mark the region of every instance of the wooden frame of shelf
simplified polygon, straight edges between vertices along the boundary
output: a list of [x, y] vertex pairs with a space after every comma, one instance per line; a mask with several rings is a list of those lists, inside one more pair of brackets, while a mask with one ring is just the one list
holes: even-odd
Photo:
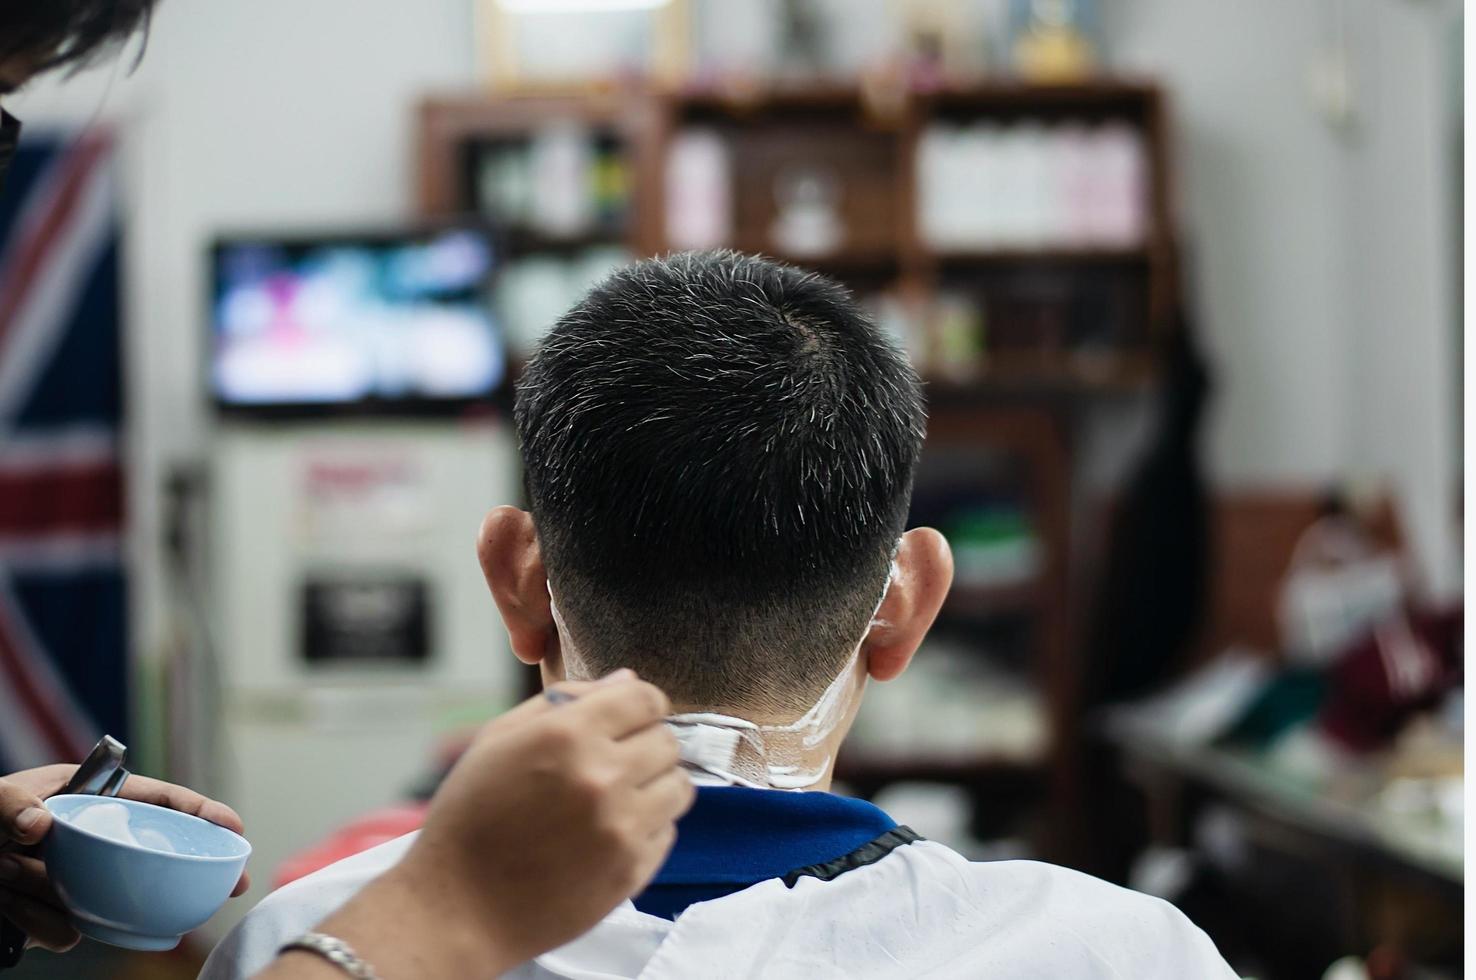
[[[544, 93], [533, 95], [490, 98], [482, 93], [423, 99], [417, 114], [417, 208], [424, 217], [442, 219], [464, 215], [471, 207], [464, 197], [464, 151], [469, 144], [490, 138], [523, 136], [557, 119], [615, 133], [628, 149], [633, 172], [632, 215], [624, 241], [636, 254], [648, 254], [661, 233], [653, 210], [660, 185], [654, 178], [658, 165], [660, 106], [651, 96], [639, 92], [599, 91], [568, 94]], [[576, 241], [551, 239], [549, 244], [574, 245]]]
[[[1149, 340], [1172, 327], [1179, 287], [1166, 97], [1158, 85], [1134, 80], [1106, 80], [1089, 84], [1045, 86], [995, 82], [923, 93], [876, 95], [858, 87], [830, 84], [735, 91], [578, 90], [563, 94], [541, 90], [529, 95], [480, 93], [425, 99], [420, 106], [417, 139], [419, 208], [428, 217], [448, 217], [464, 210], [460, 148], [474, 139], [530, 132], [554, 120], [566, 120], [615, 132], [628, 147], [634, 176], [633, 219], [625, 242], [636, 255], [665, 252], [665, 162], [671, 139], [683, 126], [697, 122], [751, 135], [776, 126], [794, 133], [821, 124], [894, 146], [889, 195], [895, 216], [886, 246], [846, 248], [824, 255], [792, 255], [762, 239], [741, 234], [731, 245], [851, 279], [888, 280], [898, 294], [917, 303], [934, 294], [947, 274], [962, 269], [1144, 267], [1146, 311], [1144, 337]], [[1143, 132], [1150, 174], [1148, 235], [1140, 247], [928, 247], [917, 229], [916, 145], [927, 122], [935, 118], [1072, 118], [1125, 120]], [[1062, 351], [1020, 373], [1038, 388], [1122, 387], [1116, 379], [1101, 385]], [[1144, 349], [1126, 354], [1120, 370], [1110, 367], [1099, 374], [1141, 376], [1150, 351]], [[1008, 383], [1016, 376], [992, 365], [978, 369], [980, 384]], [[991, 362], [1015, 356], [1003, 352], [990, 357]]]
[[[1035, 684], [1042, 693], [1050, 739], [1040, 762], [1047, 771], [1041, 785], [1050, 810], [1035, 842], [1043, 853], [1059, 857], [1069, 853], [1069, 811], [1078, 795], [1079, 725], [1077, 717], [1076, 676], [1070, 654], [1072, 637], [1067, 612], [1070, 605], [1068, 569], [1070, 458], [1065, 422], [1054, 412], [1027, 407], [999, 407], [986, 400], [965, 396], [934, 400], [930, 407], [929, 431], [924, 453], [986, 447], [990, 453], [1015, 457], [1026, 464], [1031, 524], [1044, 545], [1043, 566], [1028, 582], [1001, 589], [972, 589], [965, 584], [945, 602], [944, 615], [978, 616], [1024, 613], [1031, 617], [1036, 638], [1032, 664]], [[986, 755], [977, 762], [987, 770], [995, 761]]]
[[[891, 196], [897, 216], [888, 249], [845, 249], [823, 256], [793, 256], [760, 241], [743, 238], [734, 245], [853, 280], [870, 280], [890, 271], [895, 292], [919, 304], [937, 292], [942, 282], [958, 270], [1142, 268], [1146, 311], [1142, 334], [1146, 345], [1173, 325], [1178, 289], [1171, 205], [1172, 196], [1166, 99], [1161, 89], [1151, 83], [1123, 80], [1081, 85], [1049, 86], [997, 83], [955, 88], [893, 100], [877, 100], [858, 88], [830, 85], [800, 89], [788, 87], [738, 93], [708, 92], [664, 95], [661, 162], [670, 139], [684, 124], [718, 125], [747, 134], [768, 125], [782, 127], [843, 122], [875, 138], [897, 141]], [[1149, 167], [1149, 225], [1146, 240], [1139, 246], [931, 247], [922, 240], [917, 222], [916, 147], [926, 123], [936, 118], [978, 118], [1113, 119], [1126, 121], [1143, 132]], [[1082, 356], [1063, 350], [1035, 358], [1008, 351], [995, 351], [970, 371], [973, 384], [1041, 392], [1138, 390], [1152, 377], [1152, 351], [1146, 347], [1117, 356]]]

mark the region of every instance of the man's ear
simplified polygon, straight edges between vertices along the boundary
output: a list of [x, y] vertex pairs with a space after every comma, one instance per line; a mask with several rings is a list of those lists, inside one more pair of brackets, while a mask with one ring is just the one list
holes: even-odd
[[892, 680], [904, 671], [936, 618], [951, 585], [953, 574], [953, 560], [947, 540], [932, 528], [917, 528], [902, 534], [895, 560], [896, 569], [875, 619], [879, 621], [869, 632], [862, 649], [869, 675], [878, 682]]
[[497, 506], [485, 517], [478, 534], [477, 553], [485, 578], [509, 635], [513, 652], [524, 664], [537, 664], [556, 649], [557, 635], [551, 612], [547, 578], [532, 518], [528, 512], [509, 506]]

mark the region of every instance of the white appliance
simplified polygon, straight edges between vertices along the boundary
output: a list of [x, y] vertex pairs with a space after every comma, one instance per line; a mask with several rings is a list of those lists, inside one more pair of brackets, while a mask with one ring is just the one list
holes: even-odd
[[481, 520], [492, 505], [520, 502], [519, 473], [511, 425], [499, 416], [479, 420], [222, 423], [213, 444], [210, 554], [212, 610], [219, 681], [219, 794], [241, 812], [254, 848], [252, 893], [228, 907], [206, 930], [218, 937], [267, 891], [278, 862], [367, 811], [394, 800], [432, 765], [439, 737], [491, 715], [518, 700], [523, 682], [475, 557], [475, 539]]

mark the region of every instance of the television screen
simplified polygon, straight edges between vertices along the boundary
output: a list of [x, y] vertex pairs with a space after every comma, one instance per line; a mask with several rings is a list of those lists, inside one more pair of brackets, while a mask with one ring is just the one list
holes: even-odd
[[222, 409], [243, 411], [335, 409], [404, 410], [462, 406], [489, 399], [507, 379], [505, 342], [486, 297], [495, 251], [487, 234], [466, 228], [392, 235], [286, 239], [238, 238], [219, 241], [213, 248], [212, 349], [209, 368], [214, 399]]

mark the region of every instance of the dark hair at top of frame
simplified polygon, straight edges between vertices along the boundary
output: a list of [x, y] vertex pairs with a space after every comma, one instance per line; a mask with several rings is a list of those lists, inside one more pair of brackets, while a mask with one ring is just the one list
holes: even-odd
[[885, 577], [892, 546], [903, 527], [925, 422], [920, 384], [906, 358], [866, 317], [845, 289], [824, 277], [759, 257], [723, 251], [679, 254], [629, 265], [600, 283], [553, 327], [528, 365], [518, 388], [516, 415], [528, 492], [548, 568], [562, 603], [577, 612], [582, 596], [598, 592], [604, 620], [614, 606], [656, 614], [671, 624], [743, 610], [777, 610], [803, 604], [837, 610], [835, 633], [857, 639]]
[[157, 0], [0, 0], [0, 59], [24, 54], [37, 56], [36, 72], [44, 72], [64, 66], [76, 70], [87, 66], [138, 34], [146, 34]]

